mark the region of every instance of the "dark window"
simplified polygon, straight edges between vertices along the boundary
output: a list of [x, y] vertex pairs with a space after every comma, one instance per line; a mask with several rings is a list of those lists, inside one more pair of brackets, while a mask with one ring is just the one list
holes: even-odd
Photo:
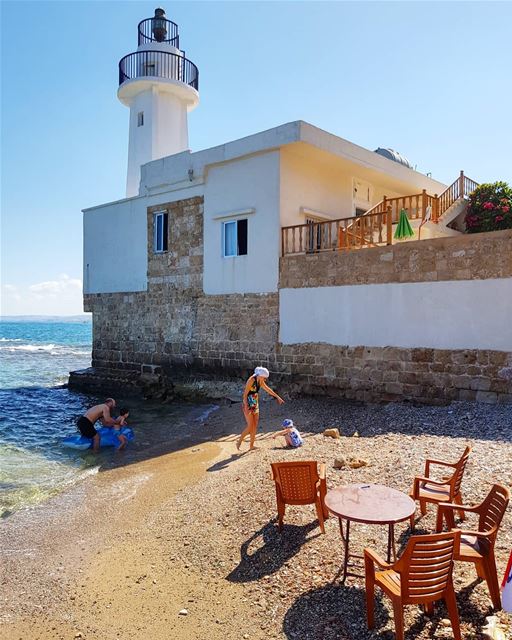
[[238, 251], [238, 255], [247, 255], [248, 233], [247, 235], [248, 227], [248, 223], [247, 219], [237, 220], [237, 237]]
[[138, 113], [137, 119], [138, 123], [138, 127], [143, 126], [144, 124], [144, 112], [142, 111]]

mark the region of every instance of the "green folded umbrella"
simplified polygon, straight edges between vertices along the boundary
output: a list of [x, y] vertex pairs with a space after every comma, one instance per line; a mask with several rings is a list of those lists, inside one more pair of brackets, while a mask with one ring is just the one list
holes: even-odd
[[410, 224], [408, 219], [406, 210], [403, 207], [400, 212], [399, 220], [394, 236], [395, 239], [400, 240], [412, 237], [414, 236], [414, 232]]

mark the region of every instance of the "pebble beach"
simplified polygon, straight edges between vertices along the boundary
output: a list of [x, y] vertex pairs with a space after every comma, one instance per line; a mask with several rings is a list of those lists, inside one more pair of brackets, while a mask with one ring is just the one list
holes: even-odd
[[[326, 534], [321, 536], [313, 506], [287, 507], [283, 533], [277, 532], [275, 494], [269, 466], [272, 461], [307, 459], [326, 463], [328, 488], [359, 482], [376, 482], [409, 493], [413, 477], [422, 473], [426, 457], [456, 461], [467, 444], [474, 446], [463, 482], [464, 503], [480, 502], [495, 481], [512, 487], [512, 410], [511, 406], [456, 403], [446, 406], [414, 406], [409, 404], [363, 405], [324, 399], [287, 399], [285, 406], [263, 401], [257, 451], [236, 453], [235, 440], [243, 425], [239, 403], [229, 402], [203, 415], [195, 406], [176, 434], [174, 447], [104, 469], [44, 504], [14, 514], [0, 525], [2, 544], [2, 638], [39, 640], [76, 638], [115, 639], [250, 639], [279, 638], [309, 640], [360, 639], [388, 639], [395, 637], [391, 603], [377, 591], [375, 630], [366, 629], [363, 579], [351, 577], [341, 584], [342, 549], [337, 518], [326, 520]], [[480, 639], [491, 615], [506, 639], [512, 637], [510, 615], [493, 611], [485, 583], [477, 581], [473, 566], [457, 562], [454, 573], [463, 639]], [[429, 619], [416, 607], [405, 607], [406, 639], [453, 638], [442, 604]], [[356, 553], [369, 546], [384, 555], [386, 528], [360, 524], [351, 529], [351, 544]], [[512, 546], [512, 519], [510, 506], [499, 533], [496, 548], [498, 575], [502, 578]], [[291, 417], [305, 438], [305, 446], [296, 450], [284, 449], [284, 440], [270, 437], [285, 417]], [[435, 511], [431, 506], [426, 516], [417, 521], [417, 533], [434, 531]], [[395, 528], [399, 550], [406, 542], [410, 531], [405, 523]], [[363, 460], [363, 466], [335, 468], [335, 460]], [[325, 428], [338, 428], [341, 438], [330, 438], [323, 435]]]

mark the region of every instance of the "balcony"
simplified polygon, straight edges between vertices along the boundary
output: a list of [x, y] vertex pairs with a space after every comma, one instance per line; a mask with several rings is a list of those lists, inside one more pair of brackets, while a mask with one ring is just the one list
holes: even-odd
[[160, 78], [178, 81], [198, 90], [198, 78], [199, 74], [198, 69], [191, 61], [184, 57], [173, 53], [158, 51], [139, 51], [127, 55], [122, 58], [119, 63], [119, 86], [130, 80], [144, 78]]

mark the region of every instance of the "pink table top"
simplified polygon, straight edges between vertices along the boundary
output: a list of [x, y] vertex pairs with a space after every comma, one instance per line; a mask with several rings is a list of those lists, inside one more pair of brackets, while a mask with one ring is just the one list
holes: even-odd
[[334, 515], [348, 520], [371, 524], [392, 524], [408, 519], [415, 511], [415, 502], [407, 495], [395, 489], [390, 488], [383, 485], [366, 483], [347, 485], [333, 489], [327, 492], [325, 499], [325, 504], [330, 512]]

